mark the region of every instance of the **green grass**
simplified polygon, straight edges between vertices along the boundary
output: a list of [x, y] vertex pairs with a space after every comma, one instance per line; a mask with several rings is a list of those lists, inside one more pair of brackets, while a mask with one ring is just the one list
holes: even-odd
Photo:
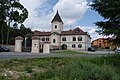
[[[88, 58], [82, 57], [84, 58], [45, 58], [27, 59], [14, 59], [12, 60], [0, 61], [0, 80], [10, 80], [8, 79], [15, 80], [120, 80], [120, 55], [112, 55], [114, 56], [104, 57]], [[8, 72], [11, 71], [15, 73], [12, 75]], [[3, 73], [7, 75], [8, 76], [4, 76]], [[16, 75], [17, 77], [17, 78], [15, 77]]]
[[66, 54], [86, 54], [86, 53], [74, 51], [66, 50], [62, 51], [54, 52], [53, 53]]

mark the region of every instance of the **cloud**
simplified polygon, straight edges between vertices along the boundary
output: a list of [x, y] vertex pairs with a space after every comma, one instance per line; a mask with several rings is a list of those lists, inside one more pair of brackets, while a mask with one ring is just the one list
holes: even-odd
[[[22, 4], [28, 9], [29, 13], [29, 15], [25, 22], [24, 21], [25, 26], [31, 28], [32, 30], [49, 31], [50, 31], [51, 27], [51, 23], [50, 23], [56, 13], [57, 10], [59, 10], [59, 13], [61, 17], [64, 22], [64, 26], [69, 26], [76, 23], [79, 20], [83, 17], [87, 10], [88, 10], [89, 6], [87, 4], [89, 3], [85, 0], [58, 0], [58, 2], [56, 4], [52, 5], [51, 6], [48, 2], [48, 0], [20, 0], [21, 4]], [[92, 40], [102, 37], [102, 36], [95, 32], [97, 29], [97, 27], [95, 26], [71, 26], [74, 27], [80, 27], [83, 31], [87, 32], [91, 35], [92, 39]], [[64, 27], [64, 29], [65, 31], [65, 28], [68, 29], [67, 27]]]
[[[51, 26], [50, 22], [54, 16], [57, 10], [59, 10], [60, 16], [61, 14], [62, 19], [64, 22], [64, 26], [66, 26], [71, 25], [75, 23], [82, 18], [89, 7], [87, 4], [89, 3], [85, 0], [59, 0], [56, 4], [55, 3], [51, 9], [48, 7], [51, 7], [51, 5], [46, 3], [48, 3], [48, 0], [20, 0], [20, 1], [24, 6], [25, 7], [28, 9], [29, 13], [28, 19], [24, 22], [24, 23], [26, 27], [30, 27], [33, 30], [37, 30], [35, 29], [40, 30], [50, 30], [50, 24]], [[44, 11], [48, 12], [49, 13], [44, 13]]]
[[60, 13], [65, 23], [65, 25], [69, 25], [73, 24], [78, 20], [82, 18], [89, 7], [87, 4], [89, 3], [85, 0], [59, 0], [57, 4], [55, 5], [53, 9], [54, 11], [59, 10]]
[[[34, 29], [38, 29], [41, 25], [38, 23], [42, 20], [40, 19], [42, 18], [38, 17], [38, 12], [37, 8], [39, 7], [43, 7], [42, 6], [46, 0], [20, 0], [20, 2], [23, 6], [24, 4], [25, 9], [26, 7], [29, 13], [28, 17], [24, 23], [26, 27], [28, 27], [34, 30]], [[40, 29], [41, 29], [41, 28], [40, 27]]]
[[105, 36], [102, 35], [100, 35], [95, 31], [99, 29], [95, 26], [75, 26], [78, 27], [83, 30], [83, 31], [88, 32], [89, 35], [91, 36], [92, 40], [98, 39], [99, 38], [103, 38]]

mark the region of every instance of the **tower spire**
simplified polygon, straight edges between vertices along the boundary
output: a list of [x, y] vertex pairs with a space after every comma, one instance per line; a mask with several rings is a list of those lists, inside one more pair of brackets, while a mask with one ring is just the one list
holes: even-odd
[[52, 23], [55, 21], [62, 22], [63, 24], [63, 22], [59, 14], [58, 9], [56, 13], [56, 14], [51, 22]]

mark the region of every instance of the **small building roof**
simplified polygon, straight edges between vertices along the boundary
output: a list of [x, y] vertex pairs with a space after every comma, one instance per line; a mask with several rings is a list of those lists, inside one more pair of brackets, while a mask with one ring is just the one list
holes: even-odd
[[19, 36], [18, 36], [14, 39], [17, 40], [23, 40], [23, 37]]
[[50, 22], [53, 23], [55, 21], [62, 22], [63, 24], [63, 22], [58, 12], [58, 9], [57, 12], [52, 21]]

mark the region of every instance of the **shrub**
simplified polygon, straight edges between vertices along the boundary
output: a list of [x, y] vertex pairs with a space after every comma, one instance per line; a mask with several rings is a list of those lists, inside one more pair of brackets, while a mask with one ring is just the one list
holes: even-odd
[[53, 80], [120, 80], [120, 76], [113, 67], [109, 66], [110, 65], [105, 65], [101, 66], [90, 62], [84, 61], [74, 61], [70, 63], [59, 70], [51, 69], [47, 70], [46, 72], [34, 73], [31, 78], [31, 80], [33, 79], [38, 80], [48, 80], [46, 79]]

